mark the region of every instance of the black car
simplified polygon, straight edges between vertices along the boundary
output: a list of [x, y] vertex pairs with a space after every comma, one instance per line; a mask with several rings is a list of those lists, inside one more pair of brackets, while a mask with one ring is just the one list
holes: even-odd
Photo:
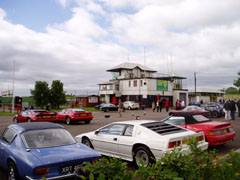
[[201, 107], [205, 109], [206, 110], [210, 111], [210, 112], [211, 117], [218, 118], [216, 117], [220, 118], [220, 117], [225, 115], [225, 114], [223, 110], [223, 105], [219, 103], [213, 102], [209, 102], [209, 103], [201, 105]]
[[112, 111], [117, 111], [118, 110], [118, 106], [117, 106], [113, 104], [112, 104], [108, 103], [110, 104], [105, 104], [98, 109], [101, 110], [105, 112]]
[[98, 105], [97, 106], [96, 104], [95, 109], [100, 110], [100, 108], [104, 105], [106, 104], [104, 103]]

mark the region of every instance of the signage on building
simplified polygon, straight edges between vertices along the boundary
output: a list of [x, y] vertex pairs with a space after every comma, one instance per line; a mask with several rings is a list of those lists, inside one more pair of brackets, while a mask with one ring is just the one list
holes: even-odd
[[3, 91], [2, 92], [2, 96], [9, 96], [13, 94], [12, 91], [13, 90], [5, 90]]
[[89, 100], [89, 103], [98, 103], [98, 97], [92, 96], [90, 96], [88, 100]]
[[157, 80], [157, 91], [168, 91], [168, 81], [166, 80]]

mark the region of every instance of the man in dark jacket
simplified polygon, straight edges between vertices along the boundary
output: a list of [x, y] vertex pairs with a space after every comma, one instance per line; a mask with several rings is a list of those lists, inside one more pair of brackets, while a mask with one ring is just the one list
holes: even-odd
[[228, 120], [230, 120], [230, 116], [231, 106], [230, 100], [227, 100], [224, 104], [225, 115], [225, 119]]
[[240, 117], [240, 98], [239, 98], [236, 104], [237, 104], [238, 110], [238, 117]]
[[235, 117], [236, 105], [235, 101], [232, 99], [231, 102], [231, 119], [234, 120], [235, 120]]

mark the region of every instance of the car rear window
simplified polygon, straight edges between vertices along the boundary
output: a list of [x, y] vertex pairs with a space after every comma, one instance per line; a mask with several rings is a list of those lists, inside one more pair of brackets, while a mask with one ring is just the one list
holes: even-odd
[[154, 122], [150, 123], [146, 123], [141, 125], [149, 129], [150, 129], [155, 132], [162, 135], [167, 135], [181, 132], [188, 131], [184, 129], [170, 124], [162, 122]]
[[57, 128], [55, 129], [50, 129], [34, 130], [30, 130], [25, 132], [21, 134], [21, 136], [26, 147], [27, 148], [41, 148], [52, 147], [68, 145], [73, 144], [76, 142], [72, 136], [68, 131], [64, 129]]
[[206, 117], [202, 115], [193, 115], [193, 118], [198, 122], [206, 122], [211, 120]]

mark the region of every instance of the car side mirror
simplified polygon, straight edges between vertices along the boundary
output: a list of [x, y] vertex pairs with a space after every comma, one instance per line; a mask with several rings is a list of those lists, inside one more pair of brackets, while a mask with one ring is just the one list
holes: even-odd
[[95, 131], [95, 135], [98, 135], [99, 133], [99, 131]]

